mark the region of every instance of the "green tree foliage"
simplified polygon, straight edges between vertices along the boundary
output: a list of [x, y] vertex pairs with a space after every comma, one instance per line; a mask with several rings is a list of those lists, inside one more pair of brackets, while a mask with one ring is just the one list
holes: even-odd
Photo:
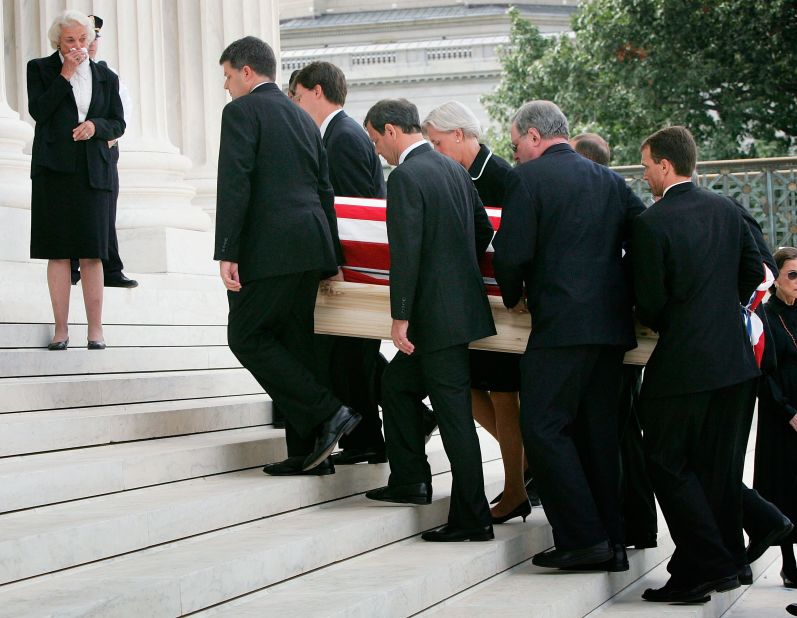
[[[537, 28], [512, 9], [510, 44], [502, 51], [503, 79], [496, 91], [483, 99], [491, 117], [500, 123], [504, 136], [510, 115], [527, 100], [543, 98], [555, 101], [569, 117], [572, 132], [593, 131], [602, 134], [613, 147], [615, 164], [637, 163], [639, 142], [656, 129], [673, 123], [689, 126], [701, 147], [701, 160], [782, 155], [797, 147], [797, 1], [791, 0], [586, 0], [572, 19], [573, 33], [552, 39], [541, 36]], [[508, 155], [506, 140], [498, 148]]]

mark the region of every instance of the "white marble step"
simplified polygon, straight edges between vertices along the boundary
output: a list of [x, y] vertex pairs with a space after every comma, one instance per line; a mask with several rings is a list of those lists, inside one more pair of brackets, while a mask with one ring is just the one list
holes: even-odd
[[[720, 618], [740, 598], [749, 587], [745, 586], [723, 593], [713, 593], [709, 602], [702, 604], [683, 605], [650, 603], [642, 599], [641, 595], [645, 589], [660, 587], [669, 577], [665, 561], [638, 579], [595, 611], [589, 614], [589, 618], [647, 618], [653, 615], [664, 615], [676, 618]], [[759, 578], [772, 562], [779, 551], [775, 548], [770, 548], [766, 554], [752, 565], [754, 580]], [[777, 615], [783, 615], [782, 607]]]
[[118, 405], [0, 414], [0, 457], [149, 439], [271, 424], [271, 401], [266, 394], [161, 402]]
[[227, 346], [190, 347], [138, 347], [120, 348], [110, 347], [102, 351], [88, 350], [83, 346], [57, 352], [40, 349], [0, 349], [0, 375], [8, 377], [49, 376], [62, 375], [107, 374], [188, 370], [237, 368], [241, 365]]
[[[263, 474], [260, 468], [183, 481], [7, 514], [0, 516], [0, 584], [25, 578], [125, 553], [362, 492], [386, 483], [389, 470], [387, 465], [338, 466], [336, 474], [323, 477], [272, 477]], [[428, 447], [430, 465], [434, 474], [447, 471], [449, 466], [439, 438], [435, 436]], [[485, 457], [497, 456], [497, 447], [483, 447]]]
[[0, 513], [165, 483], [249, 468], [285, 457], [284, 431], [266, 427], [255, 427], [81, 449], [5, 458], [0, 461]]
[[[0, 413], [134, 403], [263, 393], [262, 389], [248, 371], [241, 369], [219, 369], [211, 370], [181, 371], [80, 376], [59, 376], [8, 378], [0, 378]], [[104, 354], [103, 350], [85, 353]], [[50, 354], [67, 354], [70, 352], [53, 352]]]
[[[211, 346], [227, 346], [226, 325], [172, 325], [110, 324], [106, 322], [103, 326], [104, 337], [111, 349], [123, 347]], [[0, 323], [0, 348], [45, 348], [53, 337], [53, 323]], [[69, 328], [70, 338], [77, 345], [87, 340], [87, 328], [85, 323], [81, 324], [71, 323]]]
[[[419, 507], [385, 505], [357, 496], [284, 514], [42, 577], [9, 584], [0, 588], [0, 616], [19, 618], [27, 616], [56, 615], [62, 617], [95, 615], [114, 616], [176, 616], [200, 610], [338, 561], [402, 540], [441, 523], [446, 519], [449, 503], [450, 475], [441, 475], [434, 478], [435, 496], [431, 505]], [[496, 461], [485, 465], [488, 491], [493, 492], [502, 484], [502, 465]], [[420, 558], [445, 549], [418, 548]]]
[[[771, 548], [760, 560], [763, 572], [744, 592], [724, 615], [727, 618], [783, 618], [787, 615], [784, 611], [785, 606], [792, 603], [797, 603], [797, 592], [792, 589], [784, 588], [780, 573], [782, 565], [781, 555], [777, 548]], [[764, 569], [764, 565], [769, 562], [769, 566]]]

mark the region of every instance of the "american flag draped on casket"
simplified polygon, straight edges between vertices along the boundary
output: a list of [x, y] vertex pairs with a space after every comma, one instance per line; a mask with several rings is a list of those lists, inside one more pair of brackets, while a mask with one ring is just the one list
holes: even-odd
[[[391, 322], [389, 298], [389, 252], [386, 225], [386, 200], [338, 197], [335, 201], [339, 235], [342, 244], [345, 261], [343, 268], [344, 282], [332, 282], [333, 294], [318, 294], [315, 315], [315, 329], [317, 333], [348, 336], [389, 339]], [[494, 277], [492, 262], [493, 250], [490, 246], [480, 264], [488, 292], [498, 335], [470, 343], [472, 348], [520, 353], [525, 349], [531, 326], [529, 315], [510, 313], [504, 307]], [[639, 326], [637, 332], [639, 347], [626, 354], [625, 363], [645, 364], [655, 344], [656, 335]], [[500, 209], [486, 208], [493, 227], [498, 230], [501, 220]]]
[[[386, 200], [344, 197], [336, 197], [335, 202], [339, 233], [345, 260], [343, 268], [344, 280], [350, 282], [383, 285], [388, 285], [390, 261], [386, 223]], [[496, 284], [492, 261], [493, 249], [491, 244], [486, 253], [479, 262], [489, 295], [500, 296], [500, 292]], [[495, 231], [499, 229], [501, 218], [501, 209], [486, 207], [487, 214]]]

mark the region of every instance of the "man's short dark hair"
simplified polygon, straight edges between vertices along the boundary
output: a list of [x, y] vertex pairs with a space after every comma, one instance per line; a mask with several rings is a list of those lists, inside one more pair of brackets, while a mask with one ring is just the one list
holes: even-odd
[[576, 152], [598, 164], [605, 166], [609, 165], [611, 158], [611, 152], [608, 144], [600, 135], [593, 133], [583, 133], [572, 138], [573, 145]]
[[296, 76], [295, 83], [300, 84], [308, 90], [313, 89], [316, 85], [320, 85], [323, 91], [325, 98], [330, 102], [337, 105], [344, 106], [347, 93], [347, 85], [345, 76], [341, 69], [331, 63], [322, 61], [315, 61], [302, 68]]
[[296, 79], [300, 71], [301, 70], [297, 69], [293, 70], [290, 76], [288, 84], [288, 95], [292, 98], [295, 94], [296, 83]]
[[239, 70], [248, 65], [256, 74], [266, 77], [273, 81], [276, 76], [276, 60], [272, 48], [265, 42], [254, 36], [248, 36], [237, 40], [227, 46], [220, 58], [219, 63], [221, 65], [228, 61], [232, 68]]
[[383, 99], [371, 107], [364, 120], [364, 126], [370, 124], [375, 131], [381, 135], [385, 133], [385, 125], [390, 124], [400, 128], [405, 134], [420, 133], [421, 129], [419, 114], [416, 106], [408, 100], [403, 99]]
[[677, 175], [684, 177], [691, 177], [695, 169], [697, 158], [697, 147], [693, 137], [689, 130], [682, 126], [670, 126], [657, 131], [643, 141], [641, 148], [649, 147], [651, 157], [657, 164], [664, 158], [672, 164]]

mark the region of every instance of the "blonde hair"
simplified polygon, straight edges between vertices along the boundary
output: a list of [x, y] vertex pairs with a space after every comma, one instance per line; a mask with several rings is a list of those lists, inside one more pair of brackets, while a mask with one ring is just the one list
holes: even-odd
[[481, 135], [481, 127], [478, 120], [471, 110], [461, 103], [457, 101], [450, 101], [437, 107], [430, 112], [422, 123], [422, 128], [425, 133], [429, 126], [441, 132], [450, 132], [460, 128], [466, 137], [472, 137], [479, 139]]
[[68, 26], [81, 25], [85, 27], [88, 36], [87, 41], [87, 45], [93, 42], [96, 36], [93, 23], [88, 16], [81, 12], [76, 10], [67, 10], [56, 17], [48, 30], [48, 38], [53, 48], [58, 50], [60, 42], [62, 28]]

